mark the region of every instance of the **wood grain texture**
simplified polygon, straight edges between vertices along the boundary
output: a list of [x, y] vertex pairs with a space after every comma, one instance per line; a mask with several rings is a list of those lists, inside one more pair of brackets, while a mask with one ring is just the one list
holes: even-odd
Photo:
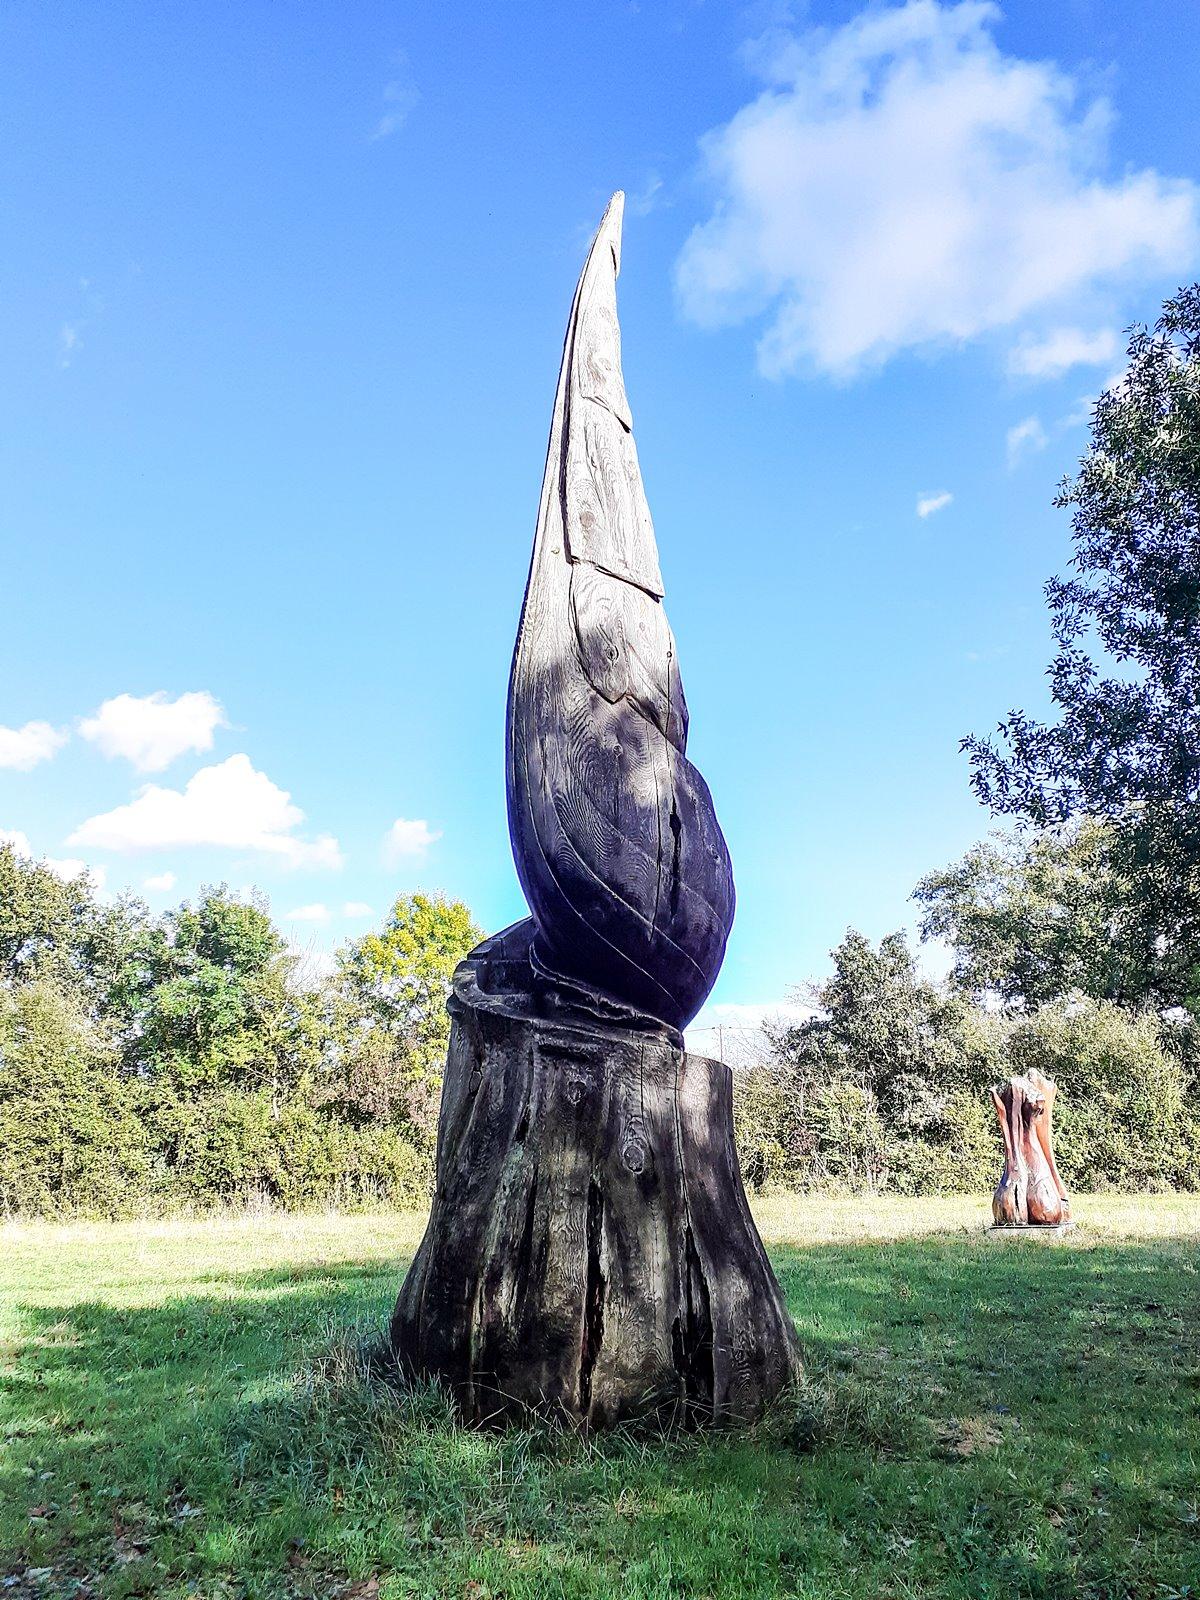
[[[696, 1423], [732, 1423], [756, 1418], [798, 1370], [794, 1330], [745, 1201], [733, 1140], [730, 1074], [725, 1065], [686, 1054], [674, 1031], [549, 1014], [537, 982], [524, 992], [495, 986], [497, 941], [487, 941], [457, 972], [451, 1008], [452, 1036], [439, 1133], [436, 1190], [427, 1233], [401, 1291], [391, 1326], [391, 1345], [408, 1371], [442, 1378], [472, 1422], [502, 1421], [535, 1410], [591, 1429], [652, 1412]], [[519, 927], [500, 937], [500, 959], [524, 937]]]
[[746, 1203], [734, 1146], [730, 1071], [685, 1053], [681, 1031], [708, 995], [722, 961], [735, 905], [730, 861], [705, 781], [686, 758], [688, 719], [623, 381], [615, 295], [620, 246], [621, 196], [608, 208], [575, 295], [559, 381], [534, 549], [509, 688], [506, 786], [512, 844], [532, 916], [482, 943], [457, 970], [451, 1002], [452, 1029], [439, 1123], [435, 1194], [426, 1235], [400, 1293], [390, 1330], [393, 1350], [406, 1370], [443, 1379], [474, 1422], [543, 1411], [588, 1428], [659, 1410], [695, 1422], [756, 1418], [798, 1370], [794, 1331]]
[[1004, 1143], [1004, 1166], [993, 1200], [993, 1217], [997, 1226], [1058, 1226], [1070, 1220], [1070, 1201], [1054, 1159], [1052, 1125], [1053, 1108], [1058, 1091], [1055, 1082], [1036, 1070], [1012, 1078], [990, 1091]]
[[611, 202], [591, 248], [572, 306], [556, 399], [531, 567], [510, 680], [507, 735], [507, 787], [510, 829], [518, 873], [536, 924], [534, 960], [545, 974], [580, 984], [678, 1028], [690, 1021], [716, 981], [735, 909], [730, 860], [706, 783], [686, 757], [688, 720], [674, 640], [662, 603], [663, 586], [652, 522], [644, 493], [622, 374], [615, 287], [620, 251], [622, 196]]

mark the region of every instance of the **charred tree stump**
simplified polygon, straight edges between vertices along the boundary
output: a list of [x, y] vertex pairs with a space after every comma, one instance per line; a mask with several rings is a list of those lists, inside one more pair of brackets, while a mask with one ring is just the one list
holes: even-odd
[[745, 1200], [733, 1139], [730, 1071], [722, 1064], [686, 1053], [672, 1030], [547, 1017], [535, 994], [489, 996], [478, 988], [478, 958], [460, 967], [451, 1004], [453, 1023], [439, 1128], [436, 1190], [428, 1230], [401, 1291], [391, 1326], [391, 1343], [404, 1368], [445, 1381], [469, 1421], [500, 1421], [531, 1411], [599, 1427], [649, 1412], [673, 1415], [688, 1423], [746, 1421], [758, 1415], [796, 1371], [795, 1333]]
[[475, 1421], [539, 1410], [589, 1427], [655, 1409], [701, 1422], [754, 1418], [796, 1371], [795, 1334], [745, 1201], [733, 1140], [730, 1073], [723, 1065], [685, 1054], [682, 1033], [714, 985], [734, 915], [732, 864], [705, 779], [687, 758], [688, 716], [622, 373], [615, 289], [621, 246], [622, 195], [606, 211], [575, 292], [561, 365], [533, 550], [508, 692], [506, 788], [514, 860], [532, 916], [478, 947], [455, 974], [452, 1031], [439, 1123], [435, 1196], [427, 1233], [399, 1296], [391, 1328], [392, 1349], [408, 1371], [442, 1378]]

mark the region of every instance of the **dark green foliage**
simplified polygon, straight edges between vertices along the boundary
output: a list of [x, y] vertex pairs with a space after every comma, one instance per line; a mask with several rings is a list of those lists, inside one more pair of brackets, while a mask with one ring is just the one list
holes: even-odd
[[42, 978], [0, 991], [0, 1211], [41, 1214], [77, 1209], [103, 1214], [122, 1208], [128, 1196], [145, 1195], [151, 1180], [152, 1149], [129, 1085], [116, 1070], [115, 1051], [68, 989]]
[[1133, 330], [1124, 381], [1105, 390], [1094, 411], [1090, 449], [1075, 480], [1064, 482], [1056, 504], [1072, 508], [1073, 574], [1046, 585], [1057, 652], [1047, 674], [1058, 720], [1048, 724], [1015, 710], [999, 726], [999, 741], [969, 738], [974, 788], [996, 813], [1026, 817], [1039, 827], [1082, 815], [1109, 819], [1119, 844], [1119, 869], [1133, 890], [1131, 924], [1140, 924], [1147, 1001], [1170, 1006], [1200, 1000], [1200, 288], [1197, 283], [1167, 303], [1154, 331]]
[[768, 1066], [741, 1069], [735, 1081], [735, 1114], [749, 1182], [926, 1192], [987, 1187], [985, 1165], [994, 1155], [984, 1112], [987, 1084], [996, 1077], [997, 1025], [965, 1000], [920, 978], [903, 934], [889, 935], [877, 948], [853, 930], [833, 954], [834, 976], [814, 992], [818, 1013], [808, 1021], [772, 1034], [773, 1059]]
[[[84, 879], [65, 885], [45, 868], [0, 849], [5, 971], [0, 986], [0, 1212], [113, 1214], [258, 1203], [285, 1208], [419, 1203], [428, 1189], [448, 1020], [443, 1005], [454, 965], [480, 935], [464, 906], [421, 894], [399, 899], [383, 929], [346, 947], [328, 984], [306, 988], [265, 907], [217, 888], [157, 920], [136, 900], [100, 905]], [[923, 882], [929, 929], [958, 942], [957, 988], [947, 992], [921, 978], [901, 934], [873, 945], [852, 932], [834, 955], [834, 976], [816, 992], [817, 1016], [774, 1037], [771, 1064], [737, 1070], [735, 1112], [739, 1152], [749, 1184], [923, 1193], [989, 1188], [997, 1176], [999, 1143], [985, 1090], [991, 1082], [1035, 1064], [1062, 1083], [1061, 1166], [1076, 1187], [1190, 1185], [1200, 1181], [1200, 1047], [1193, 1022], [1167, 1023], [1091, 999], [1003, 1016], [981, 1009], [963, 988], [994, 988], [1013, 1000], [1053, 998], [1074, 978], [1106, 971], [1104, 832], [980, 847], [956, 867]]]
[[1001, 1144], [987, 1093], [990, 1084], [1036, 1067], [1061, 1085], [1056, 1142], [1066, 1181], [1082, 1189], [1200, 1187], [1200, 1094], [1195, 1073], [1196, 1026], [1078, 996], [1025, 1013], [986, 1012], [960, 993], [944, 992], [918, 975], [903, 934], [890, 935], [877, 948], [853, 931], [833, 954], [835, 975], [813, 995], [820, 1009], [812, 1019], [772, 1035], [772, 1059], [735, 1075], [735, 1116], [745, 1176], [754, 1186], [829, 1187], [917, 1194], [987, 1190], [1000, 1174]]
[[1022, 828], [1011, 834], [997, 833], [972, 847], [960, 861], [923, 877], [913, 895], [923, 906], [921, 937], [942, 939], [954, 950], [953, 983], [963, 993], [996, 996], [1006, 1004], [1031, 1008], [1074, 993], [1133, 1006], [1151, 1003], [1161, 987], [1162, 950], [1154, 929], [1145, 919], [1134, 865], [1128, 858], [1129, 837], [1107, 823], [1086, 820], [1047, 829]]
[[446, 1022], [444, 1003], [453, 967], [479, 935], [464, 906], [418, 896], [399, 901], [382, 935], [361, 940], [343, 953], [337, 982], [306, 988], [263, 902], [240, 900], [222, 886], [156, 920], [134, 899], [103, 906], [83, 878], [71, 882], [0, 847], [0, 1212], [31, 1214], [115, 1214], [260, 1202], [285, 1207], [419, 1203], [427, 1191]]
[[1068, 1186], [1095, 1189], [1109, 1186], [1131, 1190], [1174, 1187], [1200, 1188], [1200, 1098], [1189, 1092], [1187, 1073], [1168, 1040], [1183, 1024], [1164, 1024], [1150, 1013], [1133, 1013], [1106, 1002], [1068, 1002], [1042, 1008], [1033, 1018], [1015, 1020], [1006, 1038], [1006, 1055], [1014, 1073], [1036, 1068], [1056, 1080], [1062, 1092], [1056, 1112], [1058, 1162]]

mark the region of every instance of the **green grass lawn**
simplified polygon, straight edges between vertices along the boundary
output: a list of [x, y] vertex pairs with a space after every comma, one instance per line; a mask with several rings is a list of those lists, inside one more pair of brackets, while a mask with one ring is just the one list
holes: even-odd
[[982, 1233], [987, 1201], [770, 1200], [756, 1212], [800, 1329], [809, 1377], [795, 1403], [743, 1437], [611, 1437], [585, 1441], [544, 1428], [498, 1436], [455, 1429], [436, 1391], [399, 1396], [359, 1375], [352, 1336], [382, 1326], [422, 1226], [419, 1216], [263, 1218], [0, 1228], [4, 1411], [0, 1488], [0, 1596], [88, 1596], [569, 1596], [1056, 1597], [1093, 1600], [1200, 1595], [1200, 1198], [1080, 1198], [1080, 1230], [1063, 1240], [998, 1241]]

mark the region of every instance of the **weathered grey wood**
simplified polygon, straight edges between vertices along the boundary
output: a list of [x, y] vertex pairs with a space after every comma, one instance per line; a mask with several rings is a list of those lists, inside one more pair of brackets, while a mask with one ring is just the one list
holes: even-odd
[[796, 1371], [795, 1334], [745, 1202], [734, 1146], [729, 1068], [686, 1053], [672, 1030], [549, 1016], [537, 992], [488, 995], [478, 981], [488, 965], [490, 940], [456, 974], [450, 1056], [439, 1131], [437, 1186], [427, 1235], [400, 1293], [391, 1328], [392, 1344], [409, 1370], [442, 1378], [472, 1421], [500, 1420], [531, 1410], [595, 1427], [654, 1411], [697, 1422], [732, 1422], [756, 1417]]
[[441, 1377], [475, 1421], [538, 1410], [594, 1427], [655, 1409], [700, 1422], [757, 1417], [797, 1368], [795, 1334], [746, 1203], [734, 1147], [730, 1073], [723, 1065], [685, 1054], [680, 1031], [712, 989], [735, 909], [730, 861], [705, 781], [686, 759], [687, 715], [621, 370], [615, 291], [620, 245], [621, 195], [606, 211], [574, 299], [559, 382], [532, 562], [512, 669], [508, 706], [507, 787], [513, 855], [533, 915], [481, 944], [455, 973], [450, 1044], [439, 1122], [436, 1187], [427, 1233], [400, 1293], [390, 1330], [394, 1353], [409, 1371]]
[[642, 484], [622, 374], [616, 298], [623, 196], [611, 201], [591, 249], [572, 305], [558, 386], [529, 579], [510, 679], [507, 750], [509, 822], [518, 873], [535, 921], [534, 960], [547, 975], [577, 982], [679, 1028], [687, 1024], [708, 995], [720, 966], [735, 910], [729, 857], [706, 783], [686, 757], [687, 715], [673, 636], [662, 603], [663, 586], [653, 528]]

